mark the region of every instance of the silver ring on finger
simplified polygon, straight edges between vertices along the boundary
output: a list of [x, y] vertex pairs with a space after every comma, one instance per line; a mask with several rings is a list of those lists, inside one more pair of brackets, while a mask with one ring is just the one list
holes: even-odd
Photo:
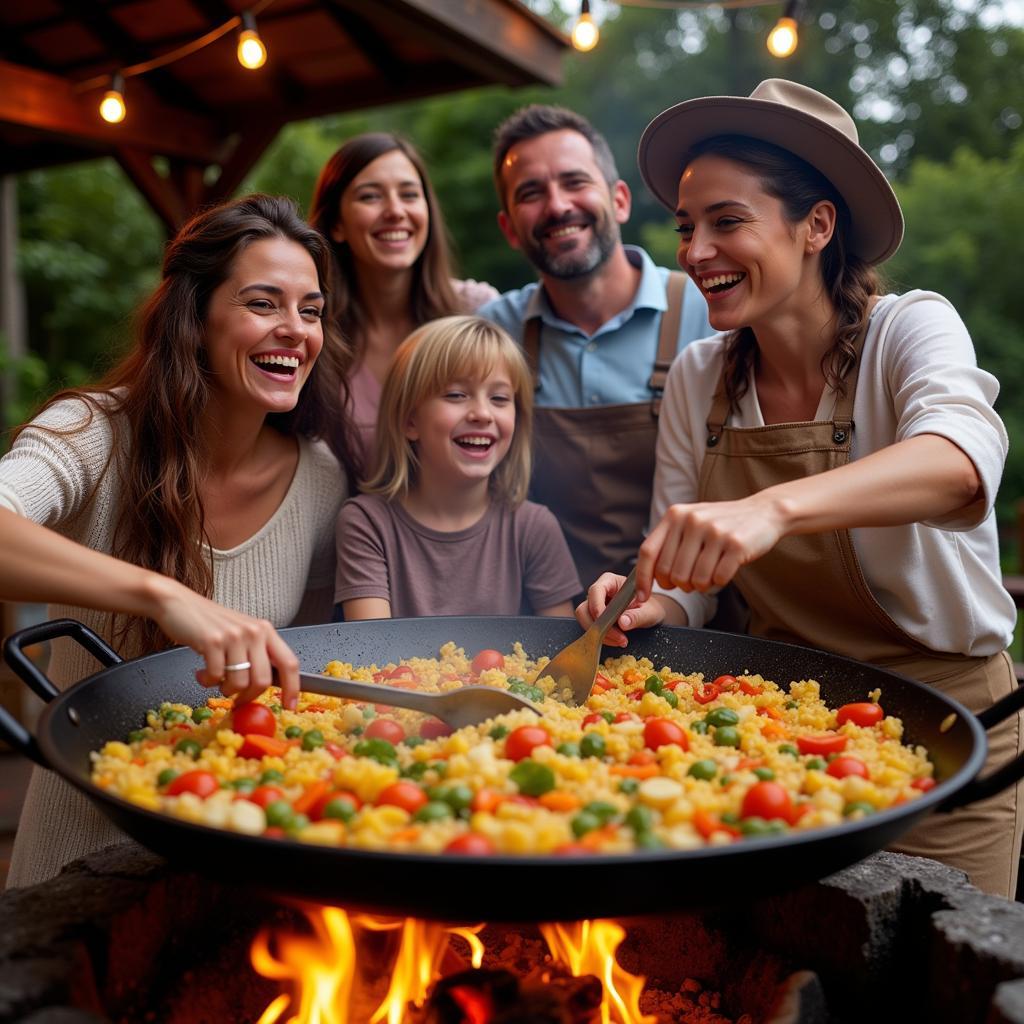
[[251, 662], [247, 661], [236, 663], [223, 666], [225, 672], [231, 672], [246, 671], [251, 668]]

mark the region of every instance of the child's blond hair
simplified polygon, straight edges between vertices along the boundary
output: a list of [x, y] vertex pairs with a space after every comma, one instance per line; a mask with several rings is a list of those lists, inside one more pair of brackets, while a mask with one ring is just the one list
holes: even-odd
[[507, 368], [514, 394], [516, 421], [509, 451], [490, 476], [491, 493], [515, 508], [525, 500], [530, 479], [533, 399], [533, 379], [520, 348], [503, 329], [488, 320], [474, 316], [450, 316], [428, 322], [410, 334], [396, 351], [385, 379], [377, 418], [376, 441], [377, 455], [374, 470], [362, 487], [366, 492], [379, 494], [389, 501], [405, 496], [416, 479], [419, 466], [413, 445], [406, 436], [407, 425], [418, 407], [426, 400], [441, 393], [456, 379], [486, 377], [502, 362]]

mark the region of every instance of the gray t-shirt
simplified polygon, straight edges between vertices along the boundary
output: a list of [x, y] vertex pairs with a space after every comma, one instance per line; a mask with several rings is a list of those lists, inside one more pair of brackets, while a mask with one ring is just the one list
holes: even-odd
[[420, 524], [399, 504], [371, 494], [359, 496], [345, 503], [338, 517], [336, 531], [337, 558], [335, 603], [371, 597], [389, 600], [393, 618], [433, 615], [513, 615], [552, 607], [579, 594], [583, 590], [557, 520], [546, 507], [527, 501], [515, 509], [494, 500], [482, 518], [469, 528], [452, 532], [437, 531]]

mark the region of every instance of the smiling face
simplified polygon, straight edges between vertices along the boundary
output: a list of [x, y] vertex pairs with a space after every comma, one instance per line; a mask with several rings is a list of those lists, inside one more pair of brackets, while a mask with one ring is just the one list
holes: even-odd
[[755, 330], [760, 321], [800, 311], [819, 298], [823, 283], [817, 254], [830, 236], [835, 208], [828, 202], [817, 203], [808, 216], [794, 222], [787, 219], [782, 202], [765, 191], [758, 176], [742, 164], [718, 155], [706, 154], [693, 159], [680, 178], [676, 216], [680, 240], [677, 257], [679, 265], [698, 284], [707, 301], [710, 321], [715, 330], [725, 331], [751, 325]]
[[450, 382], [442, 393], [432, 396], [421, 403], [410, 417], [406, 429], [406, 438], [414, 443], [420, 467], [420, 480], [429, 479], [433, 486], [461, 487], [486, 481], [508, 453], [514, 433], [516, 420], [515, 391], [508, 368], [502, 360], [484, 377], [467, 376]]
[[323, 345], [322, 317], [324, 304], [315, 264], [307, 251], [299, 243], [283, 238], [269, 238], [253, 242], [239, 252], [226, 279], [212, 292], [205, 321], [205, 346], [217, 403], [255, 408], [265, 413], [291, 411]]
[[356, 265], [369, 270], [407, 270], [413, 266], [426, 246], [429, 230], [429, 210], [422, 182], [416, 168], [405, 154], [396, 149], [375, 158], [355, 176], [342, 195], [338, 219], [331, 232], [334, 242], [347, 242]]
[[598, 165], [590, 142], [578, 132], [569, 129], [548, 132], [513, 145], [500, 168], [506, 208], [499, 215], [499, 225], [511, 246], [520, 250], [540, 272], [562, 280], [587, 276], [605, 263], [620, 239], [619, 226], [629, 218], [630, 198], [627, 186], [621, 180], [609, 186]]

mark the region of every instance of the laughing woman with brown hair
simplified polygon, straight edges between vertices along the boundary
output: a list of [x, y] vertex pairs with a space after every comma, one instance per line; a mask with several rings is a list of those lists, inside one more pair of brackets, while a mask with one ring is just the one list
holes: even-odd
[[[182, 642], [206, 660], [199, 681], [247, 701], [267, 687], [276, 669], [287, 703], [295, 703], [298, 662], [274, 627], [329, 620], [332, 600], [334, 521], [347, 491], [345, 425], [335, 412], [345, 367], [345, 349], [332, 338], [326, 313], [329, 253], [323, 239], [300, 219], [289, 200], [255, 195], [204, 212], [185, 225], [167, 248], [161, 283], [142, 311], [137, 342], [125, 359], [96, 387], [61, 392], [16, 434], [12, 449], [0, 461], [0, 599], [50, 601], [52, 617], [78, 617], [128, 658]], [[50, 877], [67, 861], [122, 836], [55, 774], [35, 770], [15, 844], [9, 886], [25, 885]], [[95, 670], [83, 649], [64, 641], [55, 645], [48, 674], [63, 688]]]

